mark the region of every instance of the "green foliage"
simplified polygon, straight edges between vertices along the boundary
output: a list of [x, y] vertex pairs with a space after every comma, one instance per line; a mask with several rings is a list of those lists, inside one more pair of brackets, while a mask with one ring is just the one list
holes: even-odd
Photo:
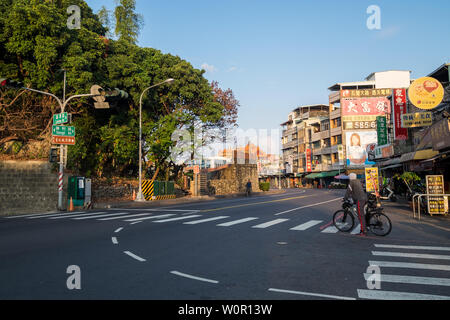
[[268, 182], [264, 183], [260, 183], [259, 186], [260, 190], [266, 192], [270, 190], [270, 183], [266, 183]]
[[[119, 88], [129, 93], [129, 98], [105, 110], [95, 110], [90, 99], [73, 100], [66, 110], [74, 115], [74, 124], [77, 133], [76, 146], [69, 147], [68, 167], [82, 174], [102, 176], [121, 175], [136, 175], [138, 163], [139, 127], [139, 103], [141, 94], [146, 88], [170, 78], [175, 78], [174, 84], [154, 87], [144, 94], [142, 108], [145, 169], [150, 173], [159, 168], [162, 176], [176, 167], [167, 160], [173, 143], [171, 137], [176, 129], [189, 127], [198, 120], [207, 128], [222, 126], [225, 117], [229, 115], [220, 99], [216, 99], [210, 83], [203, 76], [204, 72], [195, 68], [188, 62], [177, 56], [166, 54], [152, 48], [141, 48], [135, 44], [143, 20], [135, 11], [135, 0], [121, 0], [115, 11], [117, 40], [106, 39], [105, 35], [111, 29], [108, 12], [105, 8], [95, 15], [84, 0], [43, 1], [39, 0], [1, 0], [0, 5], [0, 76], [20, 80], [30, 87], [62, 96], [63, 88], [63, 68], [67, 73], [67, 96], [89, 92], [92, 85], [97, 84], [105, 88]], [[39, 133], [49, 129], [50, 114], [59, 112], [59, 105], [53, 100], [44, 100], [42, 96], [35, 94], [27, 94], [22, 99], [32, 99], [33, 103], [25, 104], [29, 115], [36, 116], [36, 105], [53, 104], [50, 109], [38, 112], [48, 118], [40, 124], [39, 129], [23, 139], [35, 139]], [[67, 8], [71, 5], [78, 5], [82, 10], [81, 30], [71, 30], [67, 28]], [[0, 132], [0, 139], [13, 135], [13, 132]], [[12, 92], [9, 103], [17, 92]], [[0, 123], [3, 115], [0, 107]]]

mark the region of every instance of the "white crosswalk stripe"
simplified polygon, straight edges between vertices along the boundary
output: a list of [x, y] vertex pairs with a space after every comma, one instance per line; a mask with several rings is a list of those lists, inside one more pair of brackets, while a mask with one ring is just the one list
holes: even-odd
[[201, 217], [201, 215], [189, 215], [191, 216], [187, 216], [181, 217], [168, 219], [162, 220], [154, 221], [154, 223], [163, 223], [176, 221], [185, 220], [198, 217]]
[[329, 227], [322, 231], [322, 233], [329, 234], [333, 234], [339, 232], [339, 231], [336, 227], [332, 226], [330, 227]]
[[223, 227], [228, 227], [236, 225], [241, 224], [252, 221], [257, 220], [260, 218], [250, 217], [248, 218], [246, 218], [229, 222], [225, 223], [219, 224], [216, 226]]
[[81, 217], [86, 216], [84, 217], [90, 216], [94, 216], [106, 214], [108, 212], [98, 212], [96, 213], [90, 213], [74, 214], [70, 214], [58, 216], [47, 218], [50, 220], [67, 219], [75, 218], [77, 217]]
[[123, 220], [126, 222], [134, 222], [131, 224], [136, 224], [136, 223], [145, 221], [146, 220], [158, 219], [167, 218], [174, 216], [176, 214], [166, 214], [162, 215], [152, 216], [148, 217], [138, 218]]
[[152, 213], [143, 213], [139, 214], [132, 214], [124, 216], [115, 217], [111, 217], [99, 219], [99, 221], [108, 221], [113, 220], [126, 219], [136, 217], [148, 216], [154, 214]]
[[288, 219], [277, 219], [272, 221], [271, 221], [261, 224], [254, 226], [251, 228], [264, 229], [269, 228], [269, 227], [285, 222], [290, 220]]
[[81, 217], [73, 218], [73, 220], [84, 220], [97, 219], [106, 217], [119, 216], [119, 215], [124, 216], [128, 215], [130, 213], [124, 212], [121, 213], [111, 214], [98, 215], [92, 216]]
[[[450, 255], [434, 254], [424, 254], [423, 251], [449, 251], [449, 247], [433, 246], [416, 246], [404, 245], [374, 244], [376, 248], [399, 250], [406, 250], [409, 252], [389, 251], [372, 251], [372, 255], [378, 257], [387, 257], [390, 261], [369, 261], [369, 266], [375, 266], [380, 268], [381, 273], [375, 277], [368, 271], [362, 274], [367, 283], [371, 281], [379, 281], [383, 287], [383, 291], [379, 290], [371, 290], [361, 289], [357, 290], [359, 299], [384, 300], [450, 300], [450, 289], [442, 295], [442, 289], [450, 287], [450, 263], [445, 262], [450, 260]], [[423, 289], [434, 287], [440, 287], [439, 294], [430, 294]], [[424, 259], [440, 261], [440, 264], [430, 263], [423, 263]], [[394, 286], [395, 290], [389, 291], [385, 289]], [[402, 261], [391, 261], [395, 258], [399, 258]], [[421, 274], [413, 274], [415, 269]], [[398, 291], [405, 284], [405, 288]], [[415, 289], [411, 290], [413, 284]]]
[[230, 217], [228, 216], [218, 216], [220, 217], [206, 218], [208, 219], [197, 220], [183, 223], [189, 225], [194, 225], [204, 223], [220, 220], [225, 219]]
[[308, 222], [301, 225], [295, 227], [289, 230], [296, 231], [305, 231], [317, 225], [322, 223], [323, 221], [316, 220], [312, 220]]

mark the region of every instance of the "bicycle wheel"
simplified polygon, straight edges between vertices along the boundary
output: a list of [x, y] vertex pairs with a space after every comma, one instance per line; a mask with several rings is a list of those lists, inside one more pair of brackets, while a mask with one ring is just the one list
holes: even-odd
[[343, 232], [350, 232], [354, 227], [354, 218], [352, 214], [348, 211], [344, 210], [339, 210], [334, 214], [333, 219], [334, 226], [340, 231]]
[[369, 223], [370, 231], [376, 235], [379, 236], [386, 236], [391, 233], [392, 229], [392, 224], [390, 219], [385, 214], [381, 213], [374, 213], [370, 218]]

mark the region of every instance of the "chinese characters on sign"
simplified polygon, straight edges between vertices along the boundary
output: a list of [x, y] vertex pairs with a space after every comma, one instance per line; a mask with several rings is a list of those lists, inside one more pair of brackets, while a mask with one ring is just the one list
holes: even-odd
[[341, 98], [362, 98], [381, 97], [386, 97], [391, 95], [393, 90], [389, 89], [366, 89], [364, 90], [342, 90], [341, 93]]
[[381, 97], [377, 98], [372, 98], [350, 99], [346, 99], [342, 100], [342, 116], [365, 115], [385, 115], [386, 113], [390, 113], [391, 108], [390, 101], [386, 98]]
[[370, 193], [379, 191], [379, 175], [378, 168], [365, 168], [366, 186], [366, 192]]
[[420, 109], [429, 110], [433, 109], [439, 105], [443, 101], [444, 95], [444, 89], [441, 83], [437, 80], [433, 78], [429, 77], [424, 77], [419, 79], [418, 79], [412, 83], [408, 91], [409, 99], [413, 105]]
[[[435, 195], [440, 194], [444, 194], [444, 179], [442, 175], [432, 175], [426, 176], [427, 188], [427, 194], [431, 194]], [[442, 214], [446, 213], [445, 210], [445, 201], [446, 201], [445, 197], [428, 197], [428, 210], [430, 214]]]
[[393, 98], [394, 100], [393, 106], [394, 112], [394, 132], [395, 140], [408, 140], [408, 132], [407, 128], [402, 128], [402, 115], [407, 112], [406, 107], [406, 89], [395, 89]]
[[59, 145], [75, 145], [75, 137], [56, 136], [55, 136], [53, 136], [52, 139], [52, 144]]
[[310, 149], [306, 149], [306, 168], [308, 173], [312, 172], [312, 160], [311, 162], [312, 150]]
[[422, 112], [420, 113], [403, 114], [402, 117], [402, 127], [405, 128], [413, 128], [418, 127], [431, 126], [432, 124], [432, 113], [430, 112]]
[[387, 122], [386, 117], [385, 117], [379, 116], [381, 117], [377, 117], [376, 124], [378, 139], [378, 145], [380, 146], [385, 145], [388, 143], [387, 130]]

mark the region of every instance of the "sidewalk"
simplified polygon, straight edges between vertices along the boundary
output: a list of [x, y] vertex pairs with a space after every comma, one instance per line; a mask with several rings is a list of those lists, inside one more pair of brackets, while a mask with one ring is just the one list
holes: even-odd
[[[219, 196], [197, 196], [199, 197], [188, 196], [174, 199], [164, 200], [148, 201], [144, 202], [128, 201], [121, 201], [99, 202], [93, 203], [93, 209], [99, 209], [122, 208], [150, 208], [157, 207], [174, 205], [179, 204], [184, 204], [199, 203], [221, 199], [244, 198], [246, 194], [243, 193], [239, 194], [235, 194]], [[267, 192], [256, 192], [252, 193], [252, 197], [259, 197], [269, 195], [282, 194], [287, 191], [283, 189], [284, 190], [271, 190]]]
[[[400, 198], [396, 202], [386, 201], [382, 201], [383, 206], [388, 209], [393, 209], [400, 214], [407, 215], [409, 218], [414, 219], [413, 214], [413, 210], [411, 206], [410, 208], [410, 203], [406, 199]], [[435, 215], [431, 216], [427, 213], [421, 213], [421, 220], [418, 219], [417, 208], [416, 209], [416, 221], [433, 222], [450, 222], [450, 215]]]

